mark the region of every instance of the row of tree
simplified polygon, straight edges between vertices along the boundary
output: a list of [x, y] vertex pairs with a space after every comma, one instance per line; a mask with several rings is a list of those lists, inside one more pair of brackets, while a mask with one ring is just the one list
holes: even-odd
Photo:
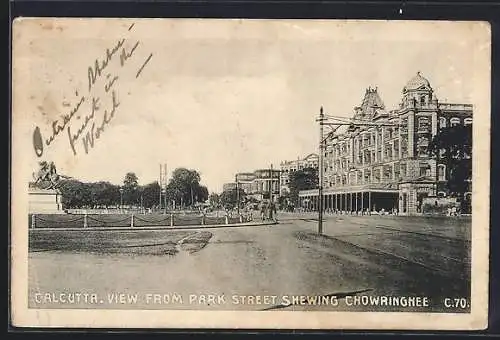
[[[126, 174], [122, 185], [116, 185], [106, 181], [92, 182], [84, 182], [74, 179], [66, 179], [60, 182], [59, 189], [62, 194], [62, 202], [65, 209], [72, 208], [96, 208], [100, 207], [105, 208], [123, 206], [121, 205], [149, 208], [159, 207], [160, 201], [160, 187], [159, 183], [155, 181], [145, 185], [139, 185], [139, 181], [137, 175], [132, 172]], [[195, 170], [191, 170], [183, 168], [178, 168], [173, 172], [172, 177], [162, 195], [162, 205], [165, 206], [165, 199], [169, 206], [173, 206], [174, 202], [177, 207], [183, 207], [192, 206], [200, 202], [205, 202], [208, 198], [208, 189], [200, 184], [200, 174]]]

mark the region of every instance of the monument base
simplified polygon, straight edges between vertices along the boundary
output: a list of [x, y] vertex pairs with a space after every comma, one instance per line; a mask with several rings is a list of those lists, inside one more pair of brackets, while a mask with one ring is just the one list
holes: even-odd
[[46, 214], [51, 213], [64, 213], [61, 201], [62, 197], [61, 193], [57, 190], [51, 189], [29, 188], [29, 214], [38, 214], [42, 213]]

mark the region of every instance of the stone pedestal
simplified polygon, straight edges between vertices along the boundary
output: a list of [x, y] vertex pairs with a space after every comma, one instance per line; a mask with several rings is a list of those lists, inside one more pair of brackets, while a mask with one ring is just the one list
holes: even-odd
[[63, 213], [62, 206], [62, 197], [61, 193], [57, 190], [51, 189], [29, 188], [28, 192], [29, 196], [29, 214], [42, 214], [59, 213]]

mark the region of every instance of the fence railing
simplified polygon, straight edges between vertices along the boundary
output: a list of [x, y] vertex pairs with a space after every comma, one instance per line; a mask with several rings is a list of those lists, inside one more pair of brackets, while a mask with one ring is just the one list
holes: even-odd
[[29, 214], [29, 225], [30, 229], [56, 228], [121, 228], [128, 227], [132, 228], [137, 227], [163, 227], [213, 225], [218, 225], [242, 223], [252, 221], [253, 217], [250, 215], [229, 216], [231, 215], [219, 216], [211, 216], [204, 214], [185, 214], [172, 213], [168, 214], [157, 215], [149, 214], [132, 214], [128, 215], [120, 214]]

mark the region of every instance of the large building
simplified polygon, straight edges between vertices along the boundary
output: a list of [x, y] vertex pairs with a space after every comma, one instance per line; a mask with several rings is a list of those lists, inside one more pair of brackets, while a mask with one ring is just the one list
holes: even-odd
[[[401, 100], [398, 109], [386, 111], [385, 106], [378, 93], [377, 88], [367, 88], [361, 106], [354, 108], [354, 122], [365, 122], [366, 126], [357, 124], [334, 136], [326, 142], [324, 157], [324, 209], [347, 211], [383, 210], [388, 211], [397, 210], [400, 215], [413, 215], [419, 213], [423, 199], [430, 196], [441, 196], [446, 194], [443, 189], [447, 174], [446, 166], [429, 155], [428, 148], [431, 139], [443, 127], [461, 124], [472, 124], [473, 105], [469, 104], [445, 103], [439, 102], [428, 80], [418, 73], [403, 87]], [[301, 206], [307, 206], [314, 209], [318, 209], [318, 190], [300, 191], [299, 197]]]
[[303, 158], [290, 161], [282, 161], [280, 165], [281, 170], [280, 177], [280, 196], [283, 196], [290, 192], [289, 184], [290, 182], [290, 174], [297, 171], [307, 168], [313, 168], [317, 169], [318, 167], [319, 158], [317, 154], [312, 153]]

